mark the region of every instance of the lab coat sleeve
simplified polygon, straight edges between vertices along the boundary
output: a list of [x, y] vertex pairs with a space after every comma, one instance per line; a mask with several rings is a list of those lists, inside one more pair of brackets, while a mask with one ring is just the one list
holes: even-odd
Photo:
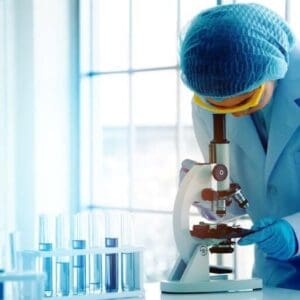
[[298, 250], [296, 254], [294, 255], [296, 256], [300, 255], [300, 212], [293, 214], [283, 218], [285, 220], [293, 227], [297, 239], [298, 245]]
[[[209, 157], [208, 150], [208, 146], [212, 137], [212, 127], [208, 127], [207, 124], [210, 122], [212, 126], [211, 114], [203, 110], [193, 103], [192, 104], [192, 114], [194, 131], [197, 142], [199, 146], [206, 161], [208, 161]], [[209, 210], [205, 207], [201, 207], [201, 205], [199, 205], [198, 209], [201, 214], [208, 219], [212, 220], [223, 221], [228, 221], [230, 220], [246, 214], [245, 210], [239, 207], [235, 201], [228, 207], [227, 212], [225, 217], [221, 218], [214, 214]]]

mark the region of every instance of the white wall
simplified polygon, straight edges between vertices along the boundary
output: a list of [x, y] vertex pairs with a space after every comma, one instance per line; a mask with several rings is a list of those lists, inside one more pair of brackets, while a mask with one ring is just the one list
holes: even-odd
[[[32, 63], [32, 31], [31, 2], [26, 0], [21, 1], [1, 1], [1, 59], [2, 57], [0, 82], [1, 88], [0, 102], [1, 134], [1, 152], [0, 156], [1, 170], [0, 186], [1, 194], [0, 202], [1, 206], [1, 218], [9, 231], [20, 228], [25, 232], [31, 232], [33, 229], [31, 219], [34, 211], [33, 198], [33, 131], [32, 84], [33, 80]], [[31, 211], [28, 211], [27, 207], [32, 207]]]
[[78, 0], [0, 0], [0, 19], [1, 23], [0, 38], [0, 151], [0, 226], [9, 220], [11, 224], [6, 230], [18, 230], [21, 234], [21, 247], [32, 248], [36, 242], [34, 238], [35, 222], [39, 213], [57, 213], [69, 210], [77, 188], [74, 184], [78, 174], [76, 158], [77, 154], [77, 108], [78, 104], [76, 91], [76, 59], [74, 47], [74, 39], [69, 37], [75, 32], [74, 17], [77, 7]]
[[34, 78], [35, 134], [35, 188], [36, 208], [38, 213], [56, 213], [67, 209], [69, 194], [69, 183], [68, 178], [70, 166], [69, 158], [70, 146], [70, 110], [69, 106], [70, 102], [70, 93], [69, 89], [70, 83], [69, 67], [70, 62], [69, 55], [69, 28], [68, 1], [55, 0], [49, 1], [34, 0]]

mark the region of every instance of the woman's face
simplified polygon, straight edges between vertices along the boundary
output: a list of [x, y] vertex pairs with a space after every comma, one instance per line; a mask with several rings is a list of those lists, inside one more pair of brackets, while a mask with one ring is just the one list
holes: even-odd
[[[239, 117], [241, 116], [248, 115], [262, 109], [264, 107], [268, 104], [272, 97], [274, 91], [275, 85], [275, 81], [268, 81], [265, 83], [265, 87], [263, 93], [259, 102], [255, 107], [252, 107], [243, 111], [232, 113], [235, 117]], [[228, 108], [237, 106], [245, 103], [251, 99], [251, 97], [255, 92], [256, 91], [252, 91], [245, 94], [239, 96], [226, 99], [221, 102], [216, 101], [211, 98], [207, 97], [206, 98], [207, 100], [210, 104], [220, 108]]]

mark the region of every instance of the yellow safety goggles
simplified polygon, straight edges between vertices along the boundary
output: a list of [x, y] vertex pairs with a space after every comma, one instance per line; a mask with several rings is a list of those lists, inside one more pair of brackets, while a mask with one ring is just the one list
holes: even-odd
[[223, 113], [221, 114], [227, 113], [231, 113], [240, 112], [256, 106], [257, 106], [260, 101], [262, 95], [266, 84], [262, 84], [261, 86], [256, 89], [254, 93], [249, 100], [248, 98], [246, 102], [247, 103], [245, 103], [231, 107], [218, 107], [210, 104], [206, 101], [201, 98], [198, 95], [194, 94], [193, 99], [196, 104], [205, 109], [214, 113]]

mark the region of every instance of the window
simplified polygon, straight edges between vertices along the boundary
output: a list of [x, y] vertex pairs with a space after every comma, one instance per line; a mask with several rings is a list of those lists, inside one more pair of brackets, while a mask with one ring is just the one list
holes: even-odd
[[161, 1], [135, 0], [129, 1], [108, 0], [80, 1], [81, 25], [81, 198], [81, 208], [92, 207], [125, 209], [133, 212], [138, 242], [150, 248], [145, 254], [148, 280], [157, 279], [169, 270], [174, 261], [176, 248], [173, 244], [171, 214], [177, 187], [179, 163], [186, 156], [200, 161], [202, 157], [194, 139], [190, 114], [190, 104], [191, 94], [180, 83], [177, 61], [177, 48], [179, 28], [190, 19], [195, 12], [214, 5], [215, 1]]

